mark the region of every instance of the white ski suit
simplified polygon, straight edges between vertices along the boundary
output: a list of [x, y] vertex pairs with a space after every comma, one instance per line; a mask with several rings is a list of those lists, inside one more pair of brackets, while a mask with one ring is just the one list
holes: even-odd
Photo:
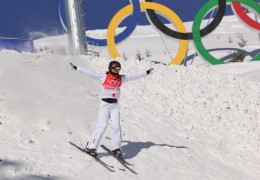
[[122, 139], [121, 135], [120, 116], [120, 106], [118, 101], [114, 103], [110, 103], [103, 101], [103, 100], [107, 98], [115, 100], [114, 99], [118, 100], [120, 96], [120, 88], [122, 83], [140, 78], [146, 76], [148, 72], [141, 72], [129, 75], [120, 75], [114, 80], [109, 73], [103, 74], [98, 74], [91, 71], [85, 68], [81, 67], [77, 67], [77, 71], [85, 74], [90, 77], [101, 82], [102, 86], [101, 97], [102, 101], [100, 103], [98, 120], [96, 128], [88, 142], [87, 148], [92, 149], [97, 149], [100, 143], [102, 137], [109, 123], [109, 119], [111, 120], [113, 129], [111, 139], [111, 150], [117, 149], [121, 149], [121, 143]]

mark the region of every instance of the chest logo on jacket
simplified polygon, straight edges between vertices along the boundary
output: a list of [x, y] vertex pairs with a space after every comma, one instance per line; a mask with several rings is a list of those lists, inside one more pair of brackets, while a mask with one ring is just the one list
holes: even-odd
[[114, 79], [108, 75], [107, 76], [105, 82], [104, 81], [103, 85], [106, 89], [110, 88], [108, 89], [115, 88], [120, 88], [120, 87], [122, 83], [122, 81], [121, 76], [119, 76], [115, 79]]

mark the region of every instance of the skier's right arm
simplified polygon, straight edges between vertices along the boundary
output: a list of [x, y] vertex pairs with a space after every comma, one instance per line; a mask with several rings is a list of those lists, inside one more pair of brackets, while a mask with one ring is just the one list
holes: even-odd
[[102, 78], [102, 74], [98, 74], [88, 69], [81, 67], [75, 66], [74, 64], [70, 63], [71, 67], [77, 71], [78, 72], [85, 74], [89, 77], [96, 80], [100, 80]]

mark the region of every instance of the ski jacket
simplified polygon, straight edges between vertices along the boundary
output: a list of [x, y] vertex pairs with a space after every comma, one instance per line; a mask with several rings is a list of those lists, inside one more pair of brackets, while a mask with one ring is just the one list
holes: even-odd
[[102, 100], [104, 98], [108, 98], [119, 99], [120, 95], [120, 88], [123, 82], [124, 83], [133, 80], [138, 79], [147, 75], [147, 72], [140, 72], [132, 74], [122, 75], [117, 75], [119, 76], [115, 79], [113, 79], [109, 73], [105, 74], [100, 73], [100, 74], [91, 71], [91, 70], [81, 67], [77, 67], [77, 72], [79, 72], [85, 74], [89, 77], [93, 79], [98, 80], [102, 85], [101, 96]]

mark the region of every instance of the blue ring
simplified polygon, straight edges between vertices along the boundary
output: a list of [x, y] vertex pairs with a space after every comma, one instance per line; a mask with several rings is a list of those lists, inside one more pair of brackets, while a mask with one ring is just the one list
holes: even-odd
[[[137, 26], [141, 10], [139, 0], [132, 0], [133, 7], [133, 14], [131, 19], [131, 23], [128, 25], [126, 29], [119, 34], [115, 36], [115, 42], [118, 43], [125, 39], [133, 32], [136, 27]], [[87, 37], [86, 42], [87, 40], [87, 44], [98, 46], [107, 46], [107, 39], [100, 39], [92, 38], [88, 36], [85, 37]]]

